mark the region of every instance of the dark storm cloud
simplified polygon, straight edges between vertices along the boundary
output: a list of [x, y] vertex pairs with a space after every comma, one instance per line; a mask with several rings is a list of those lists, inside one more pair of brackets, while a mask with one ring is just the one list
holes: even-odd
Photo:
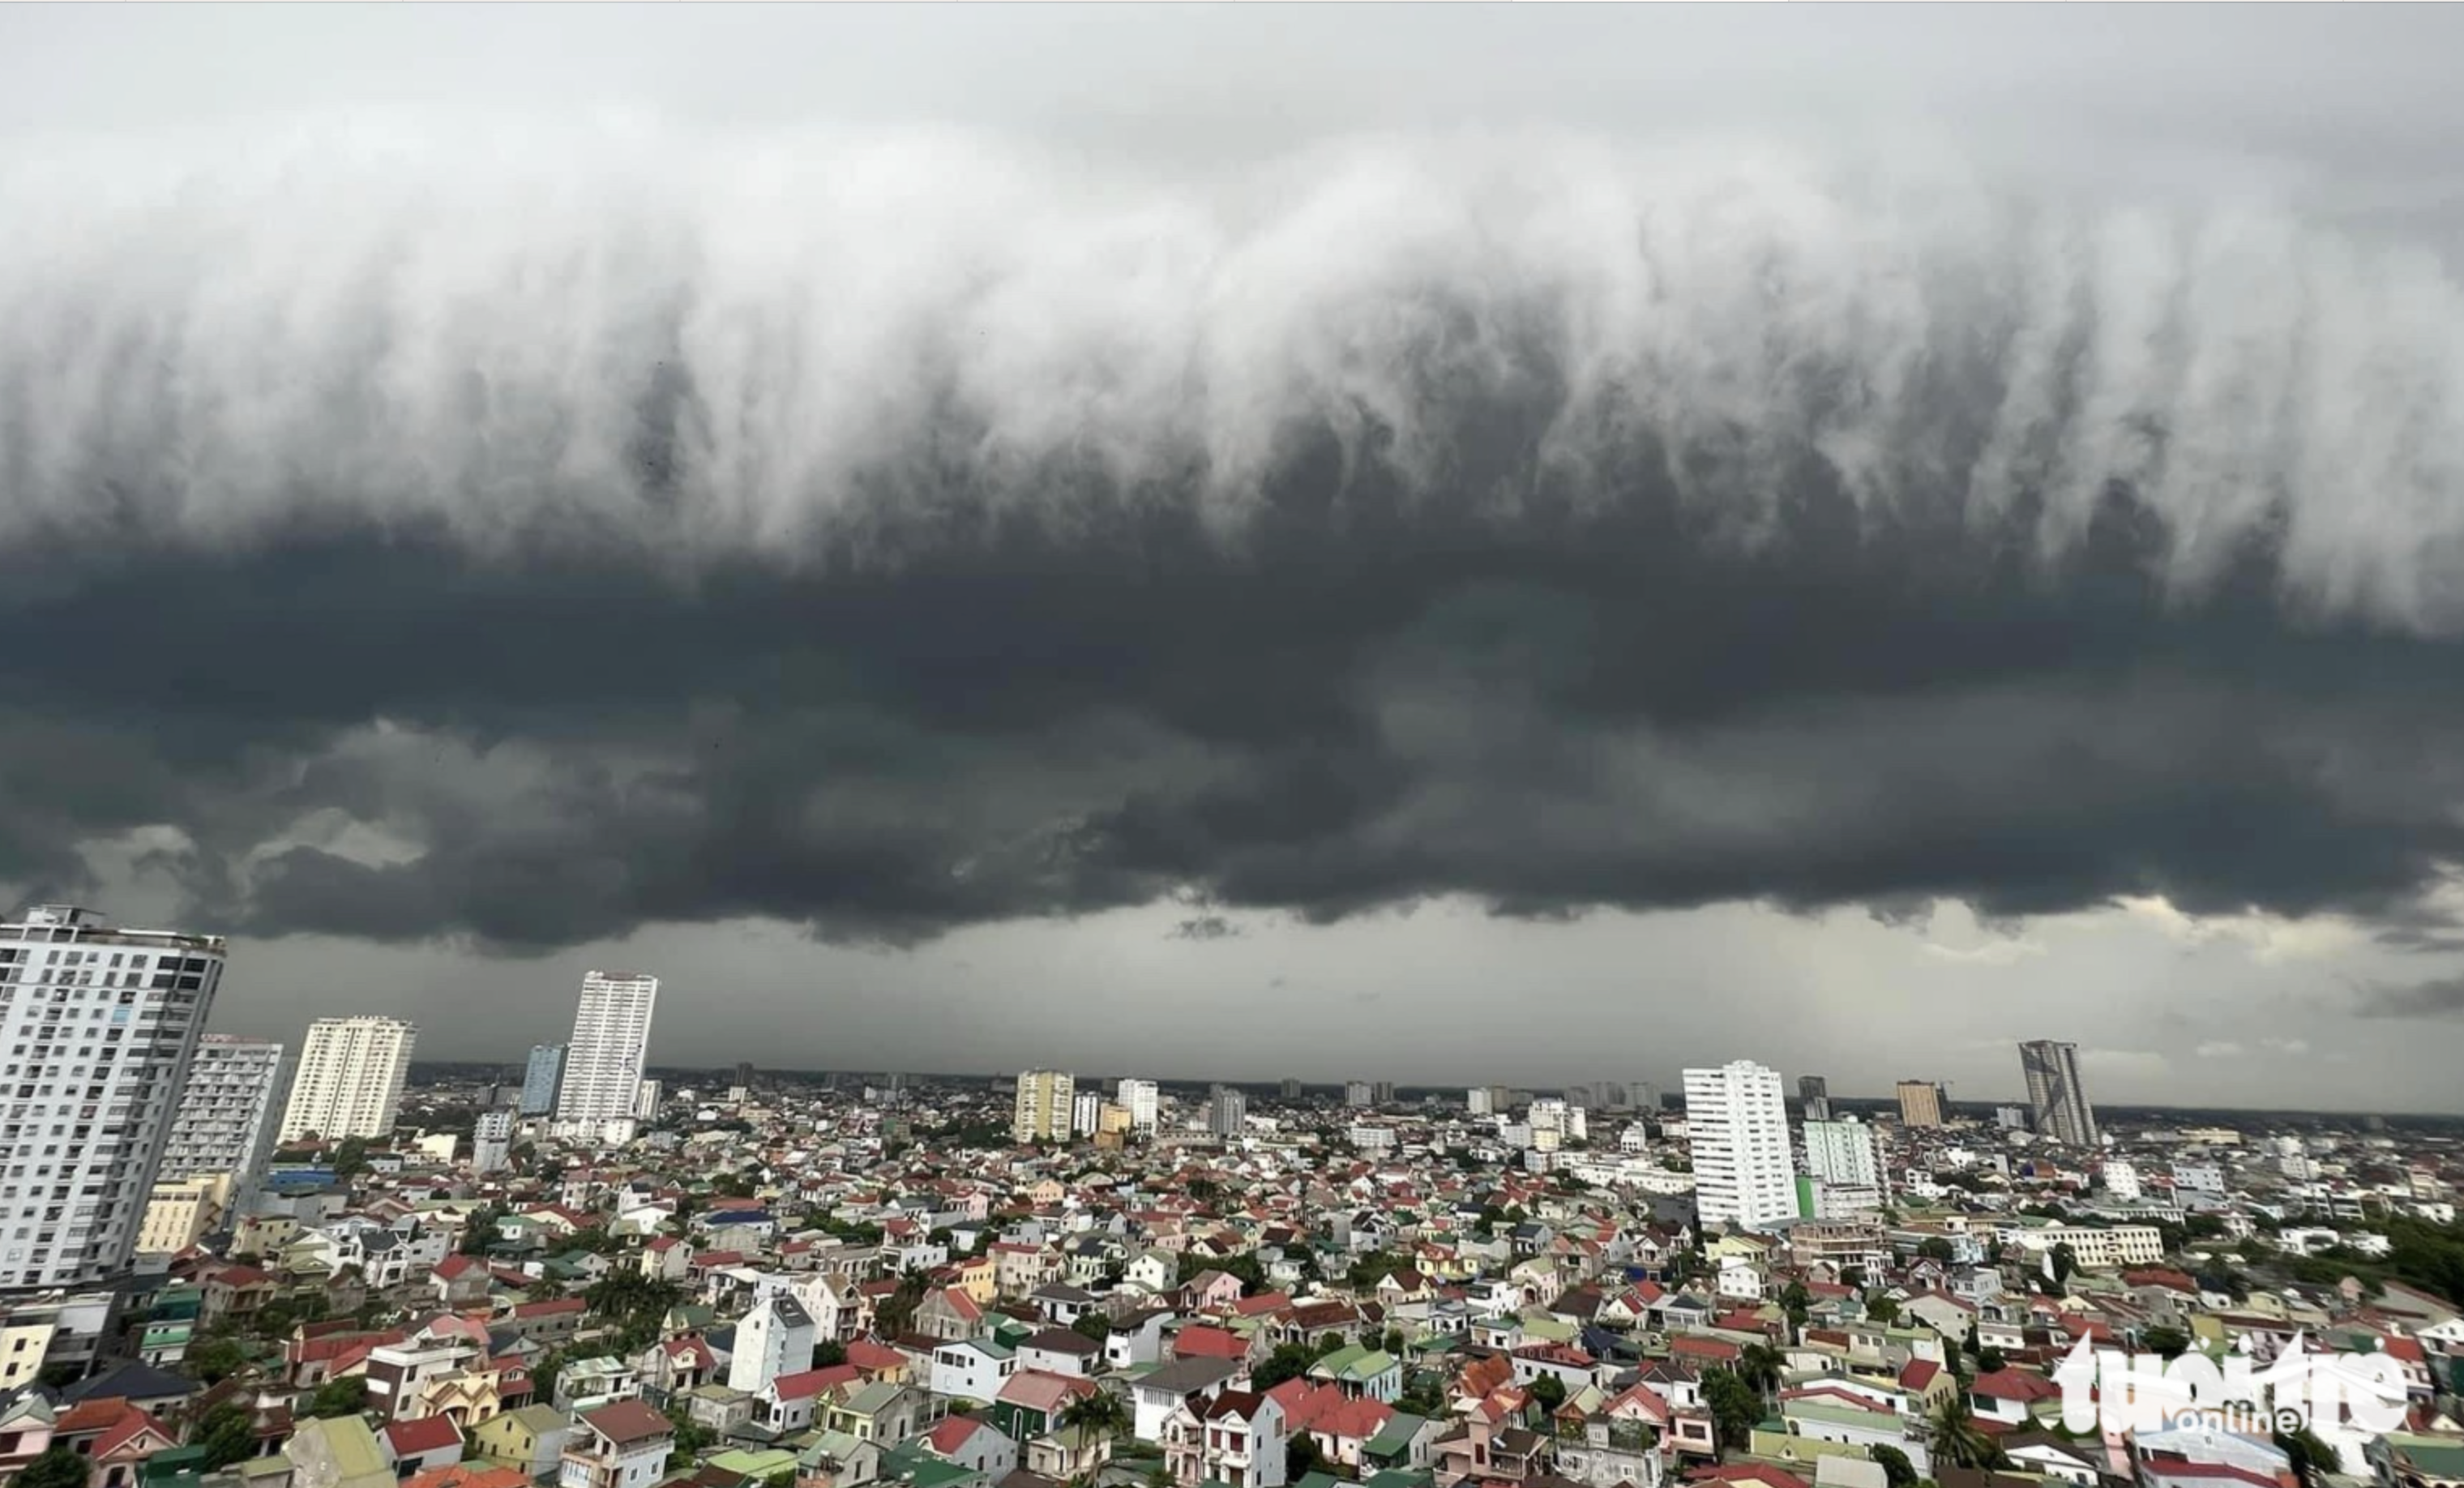
[[2453, 976], [2405, 984], [2380, 983], [2369, 988], [2359, 1008], [2362, 1017], [2376, 1018], [2445, 1018], [2464, 1017], [2464, 977]]
[[2458, 652], [2459, 295], [2435, 269], [2251, 212], [2048, 205], [1956, 176], [1917, 206], [1791, 162], [1625, 164], [1578, 147], [1483, 163], [1368, 150], [1244, 207], [1102, 194], [966, 150], [810, 142], [710, 161], [695, 196], [655, 172], [586, 171], [501, 222], [522, 192], [412, 159], [409, 185], [321, 159], [71, 211], [38, 170], [11, 178], [11, 220], [59, 222], [59, 239], [0, 250], [0, 881], [74, 887], [87, 843], [167, 823], [188, 845], [156, 852], [210, 922], [238, 929], [545, 950], [664, 922], [774, 916], [835, 936], [906, 943], [961, 925], [1187, 897], [1191, 939], [1251, 907], [1323, 920], [1451, 892], [1530, 916], [1738, 899], [1896, 908], [1944, 895], [2008, 916], [2161, 893], [2184, 908], [2408, 915], [2459, 851]]

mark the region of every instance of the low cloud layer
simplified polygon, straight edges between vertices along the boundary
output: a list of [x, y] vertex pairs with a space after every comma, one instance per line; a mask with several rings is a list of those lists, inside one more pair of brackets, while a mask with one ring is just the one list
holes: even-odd
[[1778, 148], [1642, 146], [1553, 137], [1346, 145], [1187, 188], [1102, 176], [959, 135], [528, 136], [496, 144], [417, 134], [9, 156], [1, 178], [0, 342], [0, 883], [74, 892], [110, 851], [177, 881], [194, 918], [237, 929], [548, 951], [662, 922], [773, 916], [836, 938], [911, 943], [965, 925], [1167, 899], [1324, 920], [1455, 892], [1520, 916], [1760, 898], [1793, 907], [1957, 898], [2002, 917], [2158, 894], [2189, 911], [2349, 912], [2436, 933], [2421, 897], [2460, 855], [2456, 625], [2464, 619], [2464, 293], [2428, 253], [2321, 230], [2267, 195], [2083, 194], [1935, 158], [1881, 170]]

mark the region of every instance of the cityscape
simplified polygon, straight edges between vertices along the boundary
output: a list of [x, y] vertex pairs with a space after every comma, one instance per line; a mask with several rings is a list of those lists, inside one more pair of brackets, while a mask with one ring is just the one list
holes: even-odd
[[0, 6], [0, 1488], [2464, 1488], [2464, 6], [957, 4], [196, 4]]
[[[1380, 1079], [1244, 1085], [1028, 1068], [996, 1078], [734, 1068], [650, 1075], [662, 976], [593, 970], [576, 990], [571, 1038], [494, 1065], [414, 1068], [415, 1024], [366, 1013], [313, 1019], [299, 1046], [208, 1031], [231, 956], [222, 936], [122, 928], [93, 908], [50, 905], [0, 926], [0, 991], [11, 1051], [0, 1472], [30, 1484], [475, 1488], [1050, 1488], [1646, 1487], [1705, 1480], [1779, 1488], [2433, 1485], [2464, 1463], [2464, 1433], [2447, 1408], [2464, 1377], [2463, 1133], [2379, 1117], [2157, 1125], [2101, 1116], [2069, 1040], [2013, 1043], [2025, 1101], [1975, 1108], [1924, 1077], [1865, 1100], [1740, 1057], [1661, 1089], [1647, 1079], [1435, 1091]], [[2146, 1420], [2101, 1419], [2070, 1373], [2100, 1349], [2155, 1361], [2136, 1386]], [[2232, 1398], [2168, 1369], [2180, 1361], [2264, 1363], [2275, 1384]]]

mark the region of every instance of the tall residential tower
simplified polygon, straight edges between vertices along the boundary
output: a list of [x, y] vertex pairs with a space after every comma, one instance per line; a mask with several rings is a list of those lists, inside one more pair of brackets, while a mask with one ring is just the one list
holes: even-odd
[[0, 1118], [10, 1166], [0, 1186], [0, 1290], [88, 1285], [125, 1271], [132, 1256], [178, 1098], [224, 969], [225, 942], [218, 936], [119, 929], [91, 908], [44, 905], [0, 926], [0, 1076], [17, 1094]]
[[1732, 1221], [1751, 1230], [1797, 1216], [1795, 1175], [1780, 1075], [1775, 1070], [1743, 1060], [1718, 1068], [1686, 1069], [1683, 1073], [1686, 1118], [1696, 1182], [1696, 1205], [1699, 1221], [1706, 1228]]
[[157, 1178], [174, 1180], [217, 1174], [231, 1174], [234, 1202], [242, 1201], [263, 1174], [272, 1151], [289, 1073], [285, 1045], [277, 1041], [216, 1034], [204, 1035], [192, 1061], [165, 1149]]
[[548, 1115], [556, 1109], [566, 1050], [563, 1045], [534, 1045], [528, 1055], [519, 1101], [519, 1113], [526, 1116]]
[[391, 1134], [418, 1031], [414, 1024], [388, 1017], [358, 1016], [316, 1020], [310, 1025], [277, 1139], [286, 1142], [312, 1135], [330, 1140], [383, 1137]]
[[2079, 1080], [2077, 1045], [2073, 1043], [2051, 1040], [2031, 1040], [2018, 1045], [2028, 1096], [2036, 1133], [2049, 1141], [2074, 1146], [2092, 1147], [2100, 1142], [2096, 1119]]
[[656, 975], [591, 971], [584, 977], [572, 1035], [565, 1051], [561, 1087], [555, 1110], [560, 1121], [605, 1121], [636, 1117], [648, 1042], [660, 984]]

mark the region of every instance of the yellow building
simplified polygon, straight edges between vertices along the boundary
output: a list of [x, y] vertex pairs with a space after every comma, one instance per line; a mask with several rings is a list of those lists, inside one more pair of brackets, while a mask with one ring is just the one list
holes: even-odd
[[1017, 1078], [1012, 1136], [1017, 1143], [1067, 1142], [1072, 1134], [1074, 1078], [1068, 1073], [1046, 1070], [1023, 1071]]
[[152, 1190], [135, 1248], [140, 1255], [175, 1255], [190, 1247], [219, 1225], [230, 1198], [231, 1175], [218, 1173], [157, 1183]]
[[1942, 1126], [1944, 1118], [1941, 1087], [1938, 1083], [1929, 1081], [1900, 1081], [1896, 1087], [1903, 1127], [1934, 1127]]
[[36, 1382], [44, 1366], [44, 1361], [57, 1325], [52, 1317], [0, 1320], [0, 1390], [12, 1390]]

